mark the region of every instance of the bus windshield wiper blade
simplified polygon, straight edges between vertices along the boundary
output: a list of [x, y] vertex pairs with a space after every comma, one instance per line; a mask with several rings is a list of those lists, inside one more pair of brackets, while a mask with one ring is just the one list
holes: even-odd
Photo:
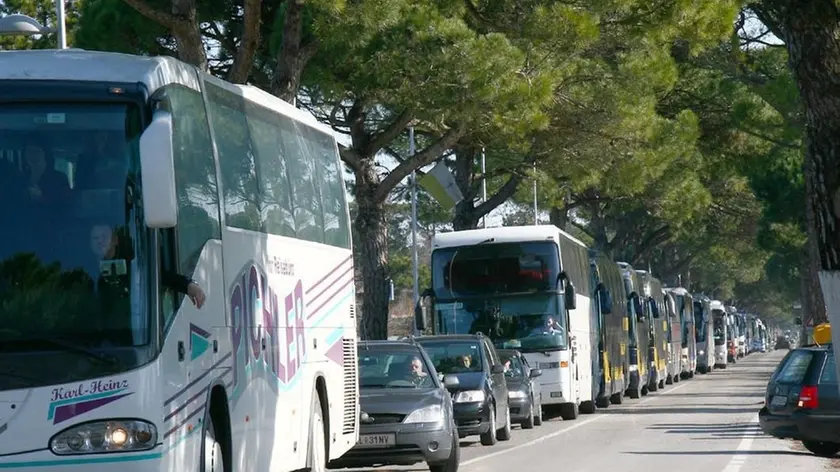
[[37, 345], [45, 345], [59, 348], [68, 352], [73, 352], [84, 355], [92, 359], [112, 365], [118, 364], [119, 361], [114, 357], [99, 353], [77, 344], [61, 339], [42, 337], [44, 338], [30, 338], [13, 341], [11, 343], [20, 343], [26, 345], [34, 344]]

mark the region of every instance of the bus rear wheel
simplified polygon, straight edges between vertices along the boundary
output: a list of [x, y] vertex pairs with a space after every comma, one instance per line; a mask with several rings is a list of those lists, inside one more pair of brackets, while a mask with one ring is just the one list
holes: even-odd
[[222, 446], [217, 439], [216, 430], [211, 416], [208, 413], [205, 418], [203, 432], [203, 456], [202, 472], [225, 472], [223, 452]]
[[326, 472], [327, 468], [327, 455], [325, 445], [326, 436], [323, 415], [323, 411], [320, 399], [316, 394], [314, 397], [314, 405], [312, 417], [310, 421], [310, 433], [308, 455], [309, 472]]

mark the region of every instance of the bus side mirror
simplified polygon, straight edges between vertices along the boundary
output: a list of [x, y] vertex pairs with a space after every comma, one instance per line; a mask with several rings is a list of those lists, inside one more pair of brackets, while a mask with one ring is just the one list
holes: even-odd
[[565, 308], [568, 310], [572, 310], [576, 309], [576, 296], [575, 287], [573, 283], [566, 272], [562, 271], [559, 275], [558, 278], [564, 281], [564, 296]]
[[171, 113], [157, 110], [150, 124], [142, 134], [139, 140], [139, 148], [142, 184], [143, 212], [146, 225], [150, 228], [173, 228], [177, 223], [178, 209], [174, 165], [173, 126]]
[[601, 283], [598, 283], [598, 288], [599, 298], [601, 313], [605, 315], [611, 314], [613, 311], [613, 302], [610, 291]]
[[637, 321], [642, 323], [645, 319], [644, 314], [644, 308], [639, 296], [637, 292], [632, 292], [630, 296], [631, 298]]
[[425, 331], [429, 323], [430, 315], [434, 303], [433, 296], [430, 289], [426, 289], [422, 294], [415, 308], [415, 319], [416, 329], [421, 332]]
[[653, 316], [653, 317], [657, 319], [660, 318], [660, 313], [659, 306], [656, 302], [654, 298], [650, 297], [649, 300], [650, 305], [651, 303], [651, 308]]

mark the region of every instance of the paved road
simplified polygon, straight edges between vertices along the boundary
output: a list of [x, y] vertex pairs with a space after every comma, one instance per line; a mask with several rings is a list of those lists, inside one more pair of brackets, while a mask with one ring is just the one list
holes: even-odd
[[[612, 406], [593, 415], [583, 415], [574, 421], [551, 420], [530, 431], [514, 430], [513, 440], [485, 448], [468, 438], [463, 444], [461, 472], [527, 472], [534, 471], [587, 472], [614, 471], [651, 472], [816, 472], [840, 469], [840, 460], [820, 459], [808, 453], [797, 443], [773, 439], [762, 434], [757, 424], [757, 411], [761, 408], [766, 380], [784, 353], [752, 354], [734, 366], [673, 385], [639, 400], [626, 400], [622, 406]], [[387, 470], [416, 471], [429, 470], [419, 466], [409, 468], [379, 468], [378, 472]]]

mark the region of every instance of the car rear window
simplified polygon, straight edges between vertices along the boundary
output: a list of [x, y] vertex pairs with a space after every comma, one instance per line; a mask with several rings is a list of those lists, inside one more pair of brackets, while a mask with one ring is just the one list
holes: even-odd
[[775, 382], [797, 384], [803, 382], [814, 355], [811, 351], [799, 350], [791, 353], [787, 361], [780, 371], [775, 380]]
[[827, 357], [820, 379], [820, 383], [824, 384], [828, 383], [835, 384], [837, 383], [837, 375], [835, 357], [833, 353], [828, 353]]

